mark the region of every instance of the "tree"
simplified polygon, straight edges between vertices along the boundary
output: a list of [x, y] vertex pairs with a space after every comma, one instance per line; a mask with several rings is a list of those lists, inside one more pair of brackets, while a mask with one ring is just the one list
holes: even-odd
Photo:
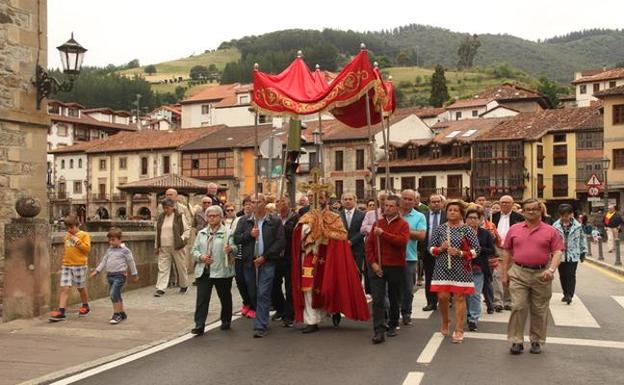
[[448, 89], [447, 88], [445, 76], [445, 71], [443, 67], [439, 64], [435, 66], [435, 71], [431, 79], [431, 95], [429, 101], [430, 105], [437, 107], [442, 107], [445, 102], [449, 99]]
[[410, 59], [405, 51], [400, 51], [396, 58], [396, 62], [398, 66], [405, 66], [409, 65]]
[[208, 67], [201, 65], [194, 65], [190, 70], [190, 71], [189, 75], [191, 79], [196, 80], [203, 79], [207, 79], [209, 75], [209, 71]]
[[132, 60], [125, 66], [129, 69], [136, 68], [140, 67], [140, 63], [138, 59], [134, 59]]
[[569, 90], [565, 87], [561, 86], [555, 82], [551, 81], [545, 77], [541, 77], [537, 88], [538, 92], [543, 96], [548, 99], [552, 107], [555, 108], [559, 106], [560, 102], [559, 95], [566, 94]]
[[458, 51], [459, 60], [458, 65], [459, 69], [472, 68], [474, 59], [481, 44], [478, 38], [478, 35], [475, 34], [471, 36], [466, 36], [459, 46]]
[[157, 72], [155, 65], [151, 64], [149, 65], [148, 65], [144, 68], [144, 72], [148, 74], [148, 75], [152, 75]]
[[177, 86], [174, 92], [176, 99], [180, 100], [184, 99], [186, 88], [182, 86]]

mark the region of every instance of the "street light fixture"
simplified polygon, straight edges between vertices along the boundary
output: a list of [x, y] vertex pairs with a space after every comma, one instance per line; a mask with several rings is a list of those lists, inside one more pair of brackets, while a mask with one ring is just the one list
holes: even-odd
[[605, 156], [604, 156], [602, 160], [601, 159], [603, 173], [604, 193], [604, 207], [603, 209], [605, 213], [608, 207], [608, 181], [607, 176], [610, 165], [611, 160]]
[[32, 80], [32, 84], [37, 88], [37, 100], [36, 109], [40, 110], [41, 101], [45, 98], [55, 95], [59, 92], [68, 92], [73, 88], [73, 83], [80, 73], [84, 56], [84, 54], [87, 50], [74, 40], [72, 32], [70, 40], [57, 47], [59, 51], [64, 74], [68, 75], [68, 80], [61, 81], [49, 75], [47, 71], [38, 64], [36, 68], [36, 77]]

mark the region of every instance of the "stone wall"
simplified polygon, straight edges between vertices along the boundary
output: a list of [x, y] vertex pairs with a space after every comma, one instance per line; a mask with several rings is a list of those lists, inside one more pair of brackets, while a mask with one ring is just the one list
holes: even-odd
[[[43, 207], [40, 218], [47, 218], [46, 181], [46, 171], [47, 131], [49, 124], [47, 114], [43, 113], [47, 108], [46, 102], [42, 104], [42, 110], [36, 110], [36, 91], [31, 82], [37, 63], [43, 67], [47, 67], [47, 0], [0, 0], [0, 290], [3, 286], [4, 236], [4, 226], [11, 218], [16, 217], [14, 206], [16, 199], [23, 195], [30, 195], [39, 199]], [[0, 303], [3, 296], [0, 292]]]
[[[154, 254], [154, 245], [155, 231], [150, 231], [123, 232], [123, 240], [126, 245], [133, 253], [140, 279], [138, 283], [127, 282], [126, 291], [155, 284], [158, 270], [156, 258]], [[52, 233], [52, 245], [50, 254], [51, 278], [51, 287], [50, 308], [58, 307], [60, 270], [63, 256], [63, 239], [66, 233]], [[105, 232], [90, 233], [92, 246], [88, 262], [89, 270], [93, 271], [108, 248], [108, 241]], [[97, 277], [88, 279], [88, 292], [91, 300], [109, 296], [105, 274]], [[77, 290], [70, 290], [69, 304], [78, 303], [80, 299]]]

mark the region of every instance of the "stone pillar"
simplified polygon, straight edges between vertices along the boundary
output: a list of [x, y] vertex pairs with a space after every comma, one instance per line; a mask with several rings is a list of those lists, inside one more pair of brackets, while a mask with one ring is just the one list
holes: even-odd
[[[38, 205], [38, 201], [28, 198], [23, 198], [17, 201], [16, 208], [19, 214], [28, 217], [18, 218], [13, 218], [10, 223], [6, 224], [4, 229], [5, 245], [3, 317], [4, 322], [19, 318], [31, 318], [47, 313], [50, 298], [50, 265], [49, 252], [50, 248], [49, 225], [45, 219], [34, 218], [33, 211], [26, 213], [20, 205]], [[36, 212], [40, 211], [40, 205]]]

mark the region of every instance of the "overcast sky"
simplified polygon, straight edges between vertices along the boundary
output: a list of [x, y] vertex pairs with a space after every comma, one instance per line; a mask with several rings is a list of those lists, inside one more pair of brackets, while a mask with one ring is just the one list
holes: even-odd
[[88, 49], [84, 65], [99, 66], [124, 64], [137, 57], [142, 65], [166, 61], [217, 48], [222, 41], [289, 28], [316, 29], [329, 28], [360, 31], [388, 29], [412, 23], [432, 25], [460, 32], [481, 33], [505, 33], [532, 40], [550, 37], [586, 28], [623, 28], [624, 0], [602, 0], [592, 3], [576, 0], [561, 1], [531, 0], [508, 2], [486, 0], [478, 1], [411, 1], [407, 0], [359, 1], [324, 0], [308, 1], [286, 1], [268, 0], [251, 2], [213, 0], [48, 0], [48, 25], [49, 67], [59, 67], [60, 63], [55, 47], [65, 42], [73, 31], [78, 42]]

